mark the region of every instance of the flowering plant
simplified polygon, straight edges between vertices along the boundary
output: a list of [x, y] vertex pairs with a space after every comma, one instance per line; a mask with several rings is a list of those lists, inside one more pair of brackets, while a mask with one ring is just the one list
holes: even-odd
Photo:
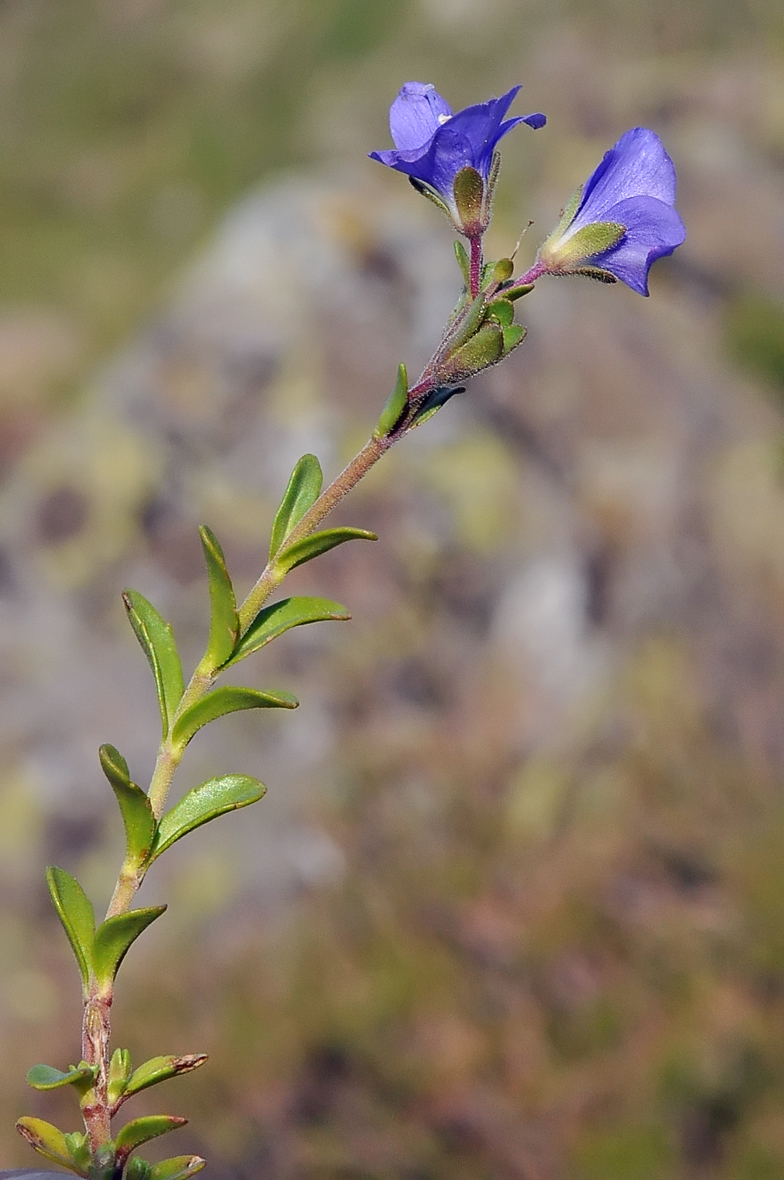
[[308, 453], [297, 462], [272, 524], [267, 564], [246, 598], [239, 605], [219, 541], [205, 525], [200, 531], [209, 588], [210, 620], [204, 653], [186, 682], [173, 630], [144, 596], [130, 589], [123, 596], [128, 618], [151, 668], [160, 706], [161, 738], [153, 776], [146, 790], [137, 784], [123, 755], [109, 744], [99, 750], [101, 768], [117, 800], [125, 831], [125, 855], [105, 918], [97, 924], [92, 903], [70, 872], [53, 865], [46, 871], [50, 894], [71, 946], [81, 976], [84, 1008], [80, 1060], [63, 1068], [37, 1064], [27, 1073], [30, 1085], [41, 1092], [71, 1086], [80, 1103], [84, 1129], [65, 1133], [38, 1117], [20, 1118], [17, 1129], [43, 1157], [89, 1180], [185, 1180], [205, 1167], [201, 1157], [183, 1154], [152, 1165], [134, 1153], [147, 1142], [181, 1126], [186, 1120], [170, 1114], [138, 1116], [114, 1132], [113, 1118], [136, 1093], [204, 1065], [205, 1054], [157, 1056], [134, 1068], [129, 1050], [110, 1046], [110, 1017], [118, 971], [133, 942], [164, 913], [165, 906], [133, 908], [148, 870], [173, 844], [224, 813], [259, 801], [267, 789], [256, 778], [236, 773], [218, 776], [190, 790], [173, 806], [166, 804], [170, 788], [191, 739], [204, 726], [236, 710], [297, 707], [289, 692], [217, 685], [225, 671], [261, 650], [289, 629], [315, 622], [350, 618], [345, 606], [322, 598], [298, 596], [270, 599], [291, 570], [348, 541], [377, 539], [361, 528], [322, 527], [330, 512], [394, 444], [440, 410], [472, 377], [502, 360], [524, 340], [525, 328], [515, 321], [515, 305], [545, 274], [588, 274], [612, 281], [619, 279], [646, 295], [649, 266], [683, 241], [684, 229], [674, 206], [674, 166], [653, 132], [638, 128], [622, 137], [572, 199], [529, 270], [515, 278], [512, 257], [485, 261], [482, 247], [501, 161], [496, 145], [515, 125], [544, 126], [544, 115], [505, 118], [518, 89], [454, 114], [432, 86], [410, 81], [393, 102], [390, 119], [396, 149], [371, 153], [374, 159], [409, 176], [415, 187], [445, 211], [471, 251], [457, 238], [455, 249], [463, 280], [461, 293], [434, 352], [418, 379], [410, 384], [404, 364], [367, 443], [325, 490], [318, 458]]

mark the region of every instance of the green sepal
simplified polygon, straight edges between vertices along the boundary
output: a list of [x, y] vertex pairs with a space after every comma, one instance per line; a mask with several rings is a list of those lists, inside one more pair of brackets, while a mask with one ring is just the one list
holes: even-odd
[[615, 275], [610, 272], [594, 266], [582, 266], [569, 273], [576, 275], [587, 277], [608, 284], [616, 283], [618, 281]]
[[136, 1156], [128, 1164], [125, 1173], [124, 1180], [150, 1180], [152, 1172], [152, 1165]]
[[524, 340], [527, 334], [527, 329], [520, 325], [513, 324], [503, 327], [503, 356], [506, 356]]
[[148, 1180], [187, 1180], [206, 1166], [206, 1161], [199, 1156], [181, 1156], [165, 1160], [153, 1166]]
[[552, 262], [553, 267], [562, 270], [571, 270], [592, 258], [603, 253], [617, 244], [626, 233], [626, 226], [618, 222], [600, 221], [584, 226], [565, 241], [554, 241], [552, 247], [543, 254], [543, 258], [549, 258]]
[[17, 1121], [16, 1128], [19, 1132], [34, 1149], [49, 1160], [85, 1178], [89, 1172], [74, 1160], [64, 1133], [48, 1122], [34, 1117], [23, 1117]]
[[467, 343], [450, 355], [448, 360], [442, 367], [442, 372], [450, 381], [459, 382], [498, 362], [503, 354], [503, 333], [499, 324], [488, 320]]
[[582, 198], [584, 186], [581, 184], [575, 190], [564, 207], [561, 212], [559, 223], [549, 236], [547, 240], [548, 242], [556, 239], [566, 232], [573, 221]]
[[130, 1052], [126, 1049], [117, 1048], [113, 1052], [110, 1063], [107, 1082], [107, 1095], [109, 1104], [113, 1106], [120, 1100], [127, 1090], [128, 1083], [133, 1071]]
[[119, 1132], [115, 1140], [117, 1156], [122, 1160], [134, 1149], [155, 1138], [186, 1125], [188, 1120], [182, 1116], [160, 1115], [149, 1115], [133, 1120], [126, 1124]]
[[312, 534], [291, 546], [282, 550], [275, 562], [276, 571], [287, 573], [294, 568], [311, 560], [339, 545], [355, 539], [361, 539], [374, 541], [378, 539], [375, 533], [361, 529], [349, 527], [337, 527]]
[[479, 232], [482, 225], [482, 213], [485, 190], [482, 177], [478, 171], [470, 166], [465, 166], [456, 173], [453, 185], [453, 195], [460, 223], [465, 231]]
[[110, 986], [130, 946], [149, 925], [166, 911], [167, 905], [162, 905], [133, 910], [113, 916], [102, 923], [95, 932], [93, 951], [94, 972], [99, 985], [103, 988]]
[[470, 281], [470, 262], [468, 254], [462, 242], [458, 237], [454, 241], [454, 252], [463, 277], [466, 288], [468, 288]]
[[64, 1134], [65, 1142], [69, 1153], [75, 1165], [88, 1175], [92, 1160], [89, 1138], [85, 1132], [73, 1132]]
[[127, 861], [135, 865], [143, 864], [151, 848], [155, 833], [156, 823], [148, 796], [131, 778], [126, 760], [113, 746], [104, 743], [99, 750], [99, 757], [102, 769], [114, 792], [122, 815], [126, 837]]
[[76, 880], [64, 870], [55, 866], [49, 866], [46, 871], [46, 878], [51, 898], [70, 943], [80, 971], [85, 990], [87, 989], [93, 970], [92, 962], [95, 921], [93, 906]]
[[494, 319], [504, 327], [510, 326], [514, 320], [514, 308], [512, 304], [508, 299], [503, 298], [499, 298], [492, 301], [489, 305], [487, 311], [488, 318]]
[[184, 685], [181, 662], [171, 626], [166, 623], [154, 607], [139, 593], [133, 590], [125, 590], [122, 595], [131, 625], [148, 659], [155, 680], [161, 713], [163, 737], [167, 736], [176, 710], [183, 693]]
[[251, 804], [261, 799], [267, 791], [264, 784], [248, 776], [228, 775], [207, 781], [188, 792], [160, 821], [154, 847], [150, 860], [154, 860], [175, 842], [196, 828], [225, 813]]
[[447, 205], [436, 192], [423, 182], [414, 177], [409, 176], [409, 182], [416, 191], [427, 198], [451, 219], [452, 215]]
[[56, 1089], [66, 1085], [74, 1085], [79, 1089], [85, 1089], [90, 1087], [95, 1079], [96, 1073], [95, 1067], [83, 1063], [78, 1066], [72, 1066], [65, 1072], [48, 1065], [40, 1064], [33, 1066], [26, 1075], [27, 1084], [37, 1090], [46, 1091]]
[[534, 290], [535, 284], [527, 284], [522, 286], [506, 289], [498, 293], [504, 296], [502, 297], [509, 301], [514, 301], [528, 294]]
[[133, 1072], [124, 1089], [124, 1096], [129, 1097], [147, 1088], [179, 1075], [195, 1070], [205, 1063], [208, 1059], [206, 1054], [193, 1054], [182, 1056], [160, 1056], [149, 1060], [141, 1065]]
[[239, 631], [239, 622], [234, 591], [222, 549], [216, 537], [206, 525], [198, 528], [207, 568], [211, 615], [209, 638], [203, 662], [213, 669], [218, 667], [227, 658], [236, 642]]
[[321, 598], [297, 596], [285, 599], [261, 610], [241, 639], [224, 667], [228, 667], [260, 649], [293, 627], [320, 621], [338, 620], [343, 621], [350, 619], [350, 614], [341, 604]]
[[435, 389], [427, 396], [418, 410], [413, 420], [413, 426], [417, 427], [421, 425], [434, 415], [443, 405], [455, 395], [466, 391], [464, 387], [447, 386]]
[[307, 453], [299, 459], [293, 471], [274, 521], [272, 528], [269, 557], [273, 559], [288, 536], [315, 502], [320, 494], [323, 480], [323, 475], [317, 456]]
[[184, 712], [175, 723], [172, 735], [172, 741], [175, 746], [184, 748], [200, 728], [219, 717], [238, 711], [256, 708], [283, 708], [292, 709], [298, 707], [299, 701], [290, 693], [283, 691], [264, 691], [232, 686], [224, 686], [211, 692]]
[[383, 409], [373, 433], [374, 437], [379, 438], [385, 437], [393, 431], [405, 411], [408, 401], [408, 381], [406, 365], [399, 363], [396, 384]]

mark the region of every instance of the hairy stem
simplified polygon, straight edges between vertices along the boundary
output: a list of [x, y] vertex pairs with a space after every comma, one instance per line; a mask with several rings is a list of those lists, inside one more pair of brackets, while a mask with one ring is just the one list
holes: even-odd
[[483, 260], [482, 245], [482, 237], [478, 235], [470, 238], [470, 259], [469, 282], [469, 290], [471, 298], [475, 299], [479, 293], [481, 286], [481, 277]]
[[113, 994], [98, 993], [94, 984], [85, 1000], [82, 1030], [82, 1057], [89, 1065], [98, 1066], [96, 1079], [88, 1100], [83, 1107], [83, 1119], [90, 1141], [91, 1150], [94, 1154], [111, 1140], [110, 1114], [107, 1089], [108, 1080], [110, 1031], [110, 1012]]

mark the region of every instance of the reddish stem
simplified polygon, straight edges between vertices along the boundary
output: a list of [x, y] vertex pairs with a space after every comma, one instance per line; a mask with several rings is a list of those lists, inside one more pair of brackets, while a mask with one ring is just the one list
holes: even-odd
[[482, 240], [480, 234], [469, 238], [470, 246], [470, 256], [469, 289], [471, 298], [475, 299], [479, 293], [481, 285], [482, 263]]

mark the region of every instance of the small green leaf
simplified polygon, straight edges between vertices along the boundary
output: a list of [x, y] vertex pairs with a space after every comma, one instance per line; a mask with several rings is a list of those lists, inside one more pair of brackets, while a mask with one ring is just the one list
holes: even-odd
[[470, 285], [470, 263], [467, 251], [461, 240], [457, 237], [454, 241], [454, 252], [463, 277], [466, 288]]
[[442, 368], [442, 373], [451, 382], [460, 382], [476, 374], [500, 360], [503, 352], [503, 335], [501, 327], [493, 321], [487, 321], [471, 339], [452, 354]]
[[126, 1092], [127, 1085], [132, 1073], [132, 1065], [130, 1053], [127, 1049], [117, 1048], [112, 1055], [108, 1075], [107, 1095], [110, 1105], [114, 1106]]
[[465, 392], [465, 387], [459, 386], [448, 386], [432, 390], [421, 404], [413, 420], [413, 424], [416, 428], [421, 425], [434, 415], [454, 395]]
[[231, 652], [236, 642], [239, 630], [235, 596], [222, 549], [217, 539], [207, 526], [201, 526], [199, 532], [207, 566], [211, 611], [210, 631], [205, 660], [213, 668], [219, 667]]
[[506, 289], [502, 292], [504, 298], [510, 301], [514, 301], [526, 295], [534, 290], [535, 284], [529, 284], [518, 287], [513, 287]]
[[275, 564], [278, 570], [285, 573], [298, 566], [307, 562], [341, 544], [354, 539], [378, 540], [377, 534], [365, 530], [348, 527], [337, 527], [312, 534], [280, 552]]
[[514, 308], [511, 302], [504, 298], [499, 298], [490, 303], [488, 310], [488, 317], [494, 319], [504, 327], [510, 326], [514, 320]]
[[87, 1176], [87, 1172], [74, 1161], [64, 1134], [53, 1125], [40, 1119], [32, 1117], [24, 1117], [17, 1120], [16, 1127], [19, 1132], [33, 1148], [47, 1159], [83, 1176]]
[[409, 182], [416, 191], [427, 198], [451, 219], [451, 212], [446, 204], [433, 189], [418, 179], [409, 175]]
[[125, 827], [128, 862], [138, 865], [144, 863], [153, 842], [156, 823], [149, 800], [145, 792], [135, 783], [131, 781], [127, 763], [123, 757], [113, 746], [106, 744], [99, 748], [99, 757], [102, 768], [117, 798]]
[[317, 457], [311, 454], [306, 454], [296, 464], [273, 524], [270, 547], [270, 559], [274, 558], [284, 541], [315, 502], [320, 494], [323, 478], [322, 471]]
[[514, 264], [512, 260], [508, 258], [504, 258], [497, 261], [494, 265], [492, 273], [493, 282], [500, 283], [508, 281], [512, 276], [514, 272]]
[[70, 943], [78, 964], [84, 987], [87, 988], [92, 972], [92, 957], [95, 920], [93, 907], [78, 882], [66, 871], [55, 866], [49, 866], [46, 871], [47, 883], [52, 900]]
[[210, 780], [189, 791], [160, 821], [151, 860], [155, 859], [180, 838], [205, 823], [225, 813], [251, 804], [261, 799], [267, 791], [264, 784], [248, 776], [228, 775]]
[[172, 738], [174, 745], [184, 748], [200, 728], [219, 717], [238, 711], [256, 708], [296, 708], [300, 702], [291, 694], [283, 691], [273, 692], [230, 686], [224, 686], [213, 691], [185, 711], [178, 719], [174, 727]]
[[187, 1124], [187, 1119], [179, 1116], [161, 1115], [152, 1115], [138, 1118], [127, 1123], [119, 1132], [116, 1138], [116, 1148], [118, 1157], [124, 1159], [131, 1151], [152, 1139], [179, 1128]]
[[385, 437], [392, 432], [400, 420], [408, 403], [408, 380], [406, 367], [402, 362], [398, 368], [398, 372], [395, 386], [383, 409], [373, 434], [377, 438]]
[[184, 684], [181, 662], [171, 627], [142, 595], [133, 590], [126, 590], [123, 594], [123, 600], [133, 629], [147, 657], [155, 679], [161, 713], [163, 737], [168, 735], [172, 719], [183, 693]]
[[131, 945], [150, 924], [165, 912], [166, 905], [133, 910], [113, 916], [102, 923], [95, 932], [93, 952], [94, 970], [97, 979], [103, 987], [110, 985], [116, 975], [122, 961]]
[[455, 322], [454, 328], [445, 343], [451, 354], [474, 336], [480, 327], [485, 315], [486, 307], [484, 295], [480, 293], [465, 309], [459, 316]]
[[263, 647], [291, 628], [320, 621], [337, 620], [347, 620], [351, 617], [346, 608], [335, 602], [320, 598], [299, 596], [285, 599], [261, 610], [241, 639], [224, 667], [228, 667]]
[[125, 1180], [150, 1180], [152, 1169], [152, 1165], [137, 1156], [130, 1161], [125, 1172]]
[[181, 1156], [162, 1161], [153, 1167], [148, 1180], [187, 1180], [205, 1167], [207, 1162], [202, 1158], [197, 1156]]
[[95, 1080], [96, 1071], [94, 1067], [87, 1065], [70, 1067], [66, 1073], [48, 1065], [40, 1064], [31, 1068], [26, 1075], [27, 1084], [38, 1090], [52, 1090], [66, 1085], [87, 1082], [91, 1084]]
[[126, 1097], [176, 1076], [195, 1070], [205, 1063], [208, 1059], [206, 1054], [194, 1054], [183, 1056], [160, 1056], [149, 1060], [137, 1068], [131, 1076], [124, 1091]]
[[87, 1175], [92, 1161], [88, 1134], [83, 1132], [74, 1132], [63, 1135], [70, 1155], [75, 1165]]
[[513, 324], [503, 327], [503, 354], [505, 356], [521, 343], [527, 335], [527, 329], [520, 325]]

